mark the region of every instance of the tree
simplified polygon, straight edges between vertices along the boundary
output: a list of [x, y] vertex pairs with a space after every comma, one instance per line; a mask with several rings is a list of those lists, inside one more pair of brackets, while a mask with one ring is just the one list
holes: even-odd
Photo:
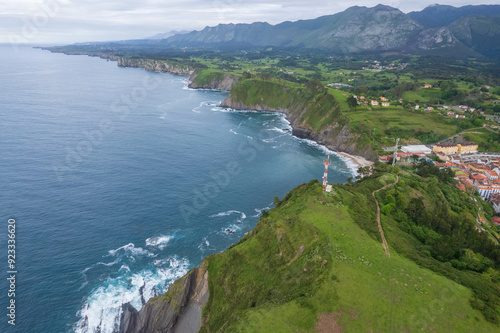
[[357, 99], [353, 96], [351, 94], [351, 96], [347, 98], [347, 103], [348, 105], [351, 109], [357, 107], [358, 103], [357, 105]]
[[370, 166], [367, 166], [363, 167], [359, 167], [357, 171], [360, 174], [364, 176], [366, 176], [370, 174], [371, 172], [371, 170]]
[[321, 91], [322, 87], [323, 87], [320, 80], [316, 79], [315, 79], [308, 81], [306, 84], [306, 88], [311, 91], [313, 92], [317, 92]]

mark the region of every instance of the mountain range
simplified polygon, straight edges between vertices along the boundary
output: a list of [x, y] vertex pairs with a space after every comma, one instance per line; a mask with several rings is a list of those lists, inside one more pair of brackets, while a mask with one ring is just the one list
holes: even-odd
[[323, 16], [315, 19], [284, 22], [276, 25], [260, 22], [249, 24], [221, 24], [198, 31], [174, 35], [162, 40], [166, 45], [178, 47], [206, 47], [211, 48], [234, 47], [249, 47], [302, 48], [324, 49], [336, 54], [348, 54], [382, 52], [399, 52], [413, 54], [422, 54], [465, 57], [483, 57], [500, 58], [500, 5], [484, 5], [459, 7], [436, 5], [430, 6], [419, 12], [404, 13], [398, 9], [383, 4], [371, 8], [355, 6], [336, 14]]

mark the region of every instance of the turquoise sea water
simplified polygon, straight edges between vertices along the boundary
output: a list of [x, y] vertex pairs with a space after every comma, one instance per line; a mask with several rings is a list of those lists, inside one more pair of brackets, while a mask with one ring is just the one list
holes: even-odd
[[[282, 197], [296, 185], [323, 177], [323, 160], [329, 152], [313, 143], [293, 137], [288, 124], [282, 115], [272, 113], [234, 112], [216, 107], [229, 93], [188, 89], [185, 77], [130, 68], [118, 68], [115, 62], [84, 56], [68, 56], [26, 47], [16, 53], [8, 46], [0, 46], [0, 248], [1, 264], [0, 295], [0, 332], [112, 332], [117, 328], [121, 303], [130, 302], [137, 308], [151, 297], [166, 290], [171, 282], [199, 264], [206, 255], [223, 251], [254, 227], [262, 210], [271, 208], [274, 196]], [[7, 323], [7, 226], [9, 217], [16, 220], [16, 327]], [[335, 155], [328, 175], [330, 182], [344, 182], [352, 173], [351, 169]]]

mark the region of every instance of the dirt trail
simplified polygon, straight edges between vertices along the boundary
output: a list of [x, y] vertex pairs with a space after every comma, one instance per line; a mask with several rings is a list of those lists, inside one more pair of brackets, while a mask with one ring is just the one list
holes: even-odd
[[382, 241], [382, 247], [384, 248], [385, 254], [386, 256], [390, 257], [390, 254], [388, 244], [385, 237], [384, 232], [381, 225], [380, 212], [380, 207], [378, 202], [374, 194], [392, 185], [394, 185], [398, 183], [399, 179], [397, 173], [396, 176], [396, 182], [392, 184], [388, 184], [379, 189], [372, 192], [372, 196], [373, 196], [377, 206], [377, 222]]

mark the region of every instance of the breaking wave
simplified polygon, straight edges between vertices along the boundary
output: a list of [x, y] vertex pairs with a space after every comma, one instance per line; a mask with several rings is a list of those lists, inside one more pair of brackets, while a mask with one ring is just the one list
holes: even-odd
[[77, 333], [111, 333], [118, 332], [123, 304], [128, 303], [138, 310], [152, 297], [165, 293], [172, 282], [183, 276], [188, 271], [189, 261], [185, 258], [179, 258], [175, 256], [168, 256], [164, 259], [151, 259], [158, 257], [159, 253], [168, 243], [172, 236], [162, 236], [151, 237], [146, 240], [146, 244], [152, 251], [136, 247], [131, 243], [113, 250], [108, 251], [108, 255], [116, 258], [109, 263], [99, 262], [83, 270], [82, 274], [85, 281], [81, 288], [87, 287], [89, 281], [98, 286], [89, 291], [89, 296], [85, 299], [81, 308], [77, 314], [79, 319], [72, 329]]

